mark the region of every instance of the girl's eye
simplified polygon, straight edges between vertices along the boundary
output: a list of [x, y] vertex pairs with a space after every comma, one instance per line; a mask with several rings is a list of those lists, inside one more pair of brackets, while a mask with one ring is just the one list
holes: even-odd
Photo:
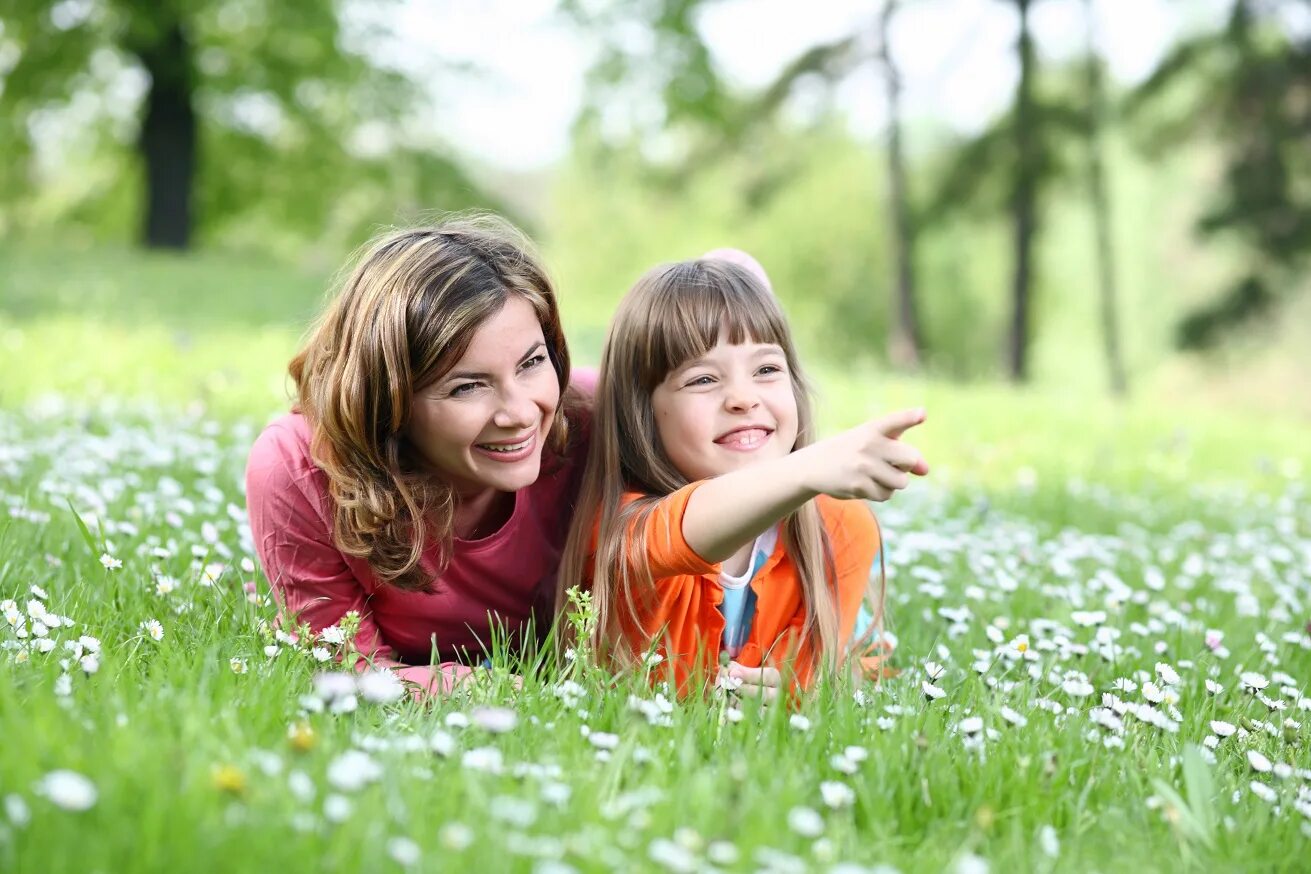
[[706, 386], [713, 383], [713, 377], [706, 375], [702, 375], [691, 378], [686, 384], [688, 386]]
[[783, 369], [779, 366], [771, 364], [767, 364], [758, 369], [758, 373], [762, 375], [773, 375], [782, 373]]

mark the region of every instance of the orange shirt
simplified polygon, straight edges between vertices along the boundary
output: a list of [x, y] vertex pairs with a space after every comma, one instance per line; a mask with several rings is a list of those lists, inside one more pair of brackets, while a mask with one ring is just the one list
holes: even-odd
[[[693, 677], [714, 677], [726, 621], [718, 608], [724, 596], [719, 580], [721, 565], [703, 560], [688, 544], [682, 533], [683, 513], [698, 483], [692, 483], [660, 500], [645, 520], [646, 554], [630, 556], [630, 570], [641, 577], [644, 562], [655, 582], [654, 595], [639, 604], [638, 624], [627, 615], [620, 621], [628, 643], [644, 654], [653, 635], [661, 634], [656, 651], [665, 657], [680, 692], [686, 692]], [[795, 672], [797, 685], [805, 689], [812, 679], [810, 642], [799, 638], [805, 622], [805, 604], [795, 565], [785, 552], [784, 538], [780, 536], [773, 552], [750, 583], [757, 599], [750, 633], [736, 660], [747, 667], [773, 666], [783, 671], [790, 649], [796, 648]], [[839, 611], [840, 653], [848, 646], [868, 586], [871, 569], [880, 549], [879, 528], [867, 503], [821, 496], [815, 500], [830, 540], [836, 572], [836, 598]], [[632, 492], [624, 497], [627, 503], [641, 496]]]

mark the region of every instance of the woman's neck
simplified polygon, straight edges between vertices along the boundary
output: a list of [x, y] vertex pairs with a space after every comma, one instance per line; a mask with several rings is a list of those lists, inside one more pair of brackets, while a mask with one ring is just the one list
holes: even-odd
[[457, 538], [464, 540], [475, 540], [484, 538], [496, 532], [507, 522], [513, 511], [515, 494], [488, 489], [471, 495], [458, 495], [453, 520], [454, 533]]

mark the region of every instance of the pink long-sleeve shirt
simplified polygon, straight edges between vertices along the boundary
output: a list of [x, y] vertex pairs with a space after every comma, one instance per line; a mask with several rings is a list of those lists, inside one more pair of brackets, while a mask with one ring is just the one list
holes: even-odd
[[[392, 667], [400, 677], [433, 692], [449, 690], [489, 648], [497, 627], [520, 636], [531, 618], [539, 636], [550, 626], [557, 571], [585, 463], [588, 426], [573, 420], [570, 455], [557, 459], [545, 455], [538, 481], [514, 493], [513, 514], [497, 532], [478, 540], [454, 539], [452, 557], [430, 593], [403, 591], [380, 583], [364, 560], [343, 554], [333, 543], [331, 502], [326, 475], [310, 457], [311, 426], [301, 414], [289, 412], [268, 425], [253, 445], [246, 471], [247, 504], [254, 543], [266, 576], [277, 593], [283, 627], [306, 621], [315, 633], [337, 623], [352, 609], [362, 617], [355, 647], [375, 665]], [[437, 566], [438, 546], [434, 544], [424, 554], [420, 565], [430, 574]], [[574, 384], [590, 396], [596, 377], [586, 373], [576, 375]]]

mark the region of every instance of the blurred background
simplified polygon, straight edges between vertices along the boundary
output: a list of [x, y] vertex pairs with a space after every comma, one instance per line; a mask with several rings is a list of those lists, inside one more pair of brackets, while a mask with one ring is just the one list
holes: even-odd
[[834, 427], [899, 402], [946, 410], [951, 429], [973, 435], [975, 460], [1041, 426], [1047, 437], [1017, 457], [1034, 466], [1069, 434], [1105, 429], [1082, 469], [1104, 467], [1119, 433], [1135, 428], [1162, 458], [1200, 439], [1221, 468], [1236, 446], [1271, 438], [1270, 465], [1297, 476], [1311, 430], [1311, 2], [1296, 0], [828, 0], [804, 5], [775, 0], [0, 0], [0, 405], [16, 409], [47, 395], [197, 405], [216, 415], [264, 416], [286, 405], [285, 364], [349, 253], [383, 227], [469, 207], [503, 212], [538, 239], [559, 284], [576, 361], [595, 363], [614, 302], [649, 265], [728, 245], [748, 249], [767, 266], [825, 394], [825, 422]]

